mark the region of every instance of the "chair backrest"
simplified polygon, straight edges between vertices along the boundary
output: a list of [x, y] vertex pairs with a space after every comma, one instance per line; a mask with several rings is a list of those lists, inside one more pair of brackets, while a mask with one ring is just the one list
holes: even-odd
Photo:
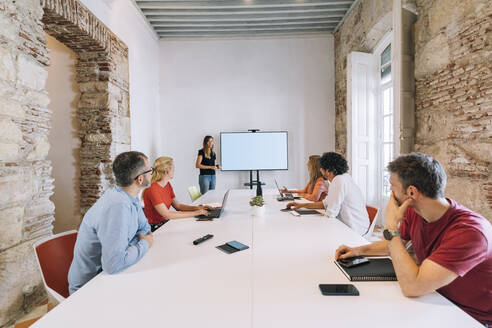
[[374, 230], [376, 219], [378, 212], [378, 208], [372, 206], [366, 205], [366, 210], [368, 214], [370, 223], [368, 230], [365, 235], [370, 236]]
[[78, 231], [73, 230], [54, 235], [37, 242], [33, 245], [36, 257], [41, 270], [44, 282], [46, 286], [65, 298], [69, 296], [68, 279], [68, 273], [73, 257], [73, 253]]
[[370, 223], [371, 224], [372, 224], [377, 215], [378, 211], [379, 210], [375, 207], [371, 207], [373, 206], [366, 205], [366, 209], [369, 217]]
[[196, 200], [197, 199], [202, 196], [202, 195], [199, 190], [196, 186], [190, 186], [188, 189], [189, 194], [192, 202]]

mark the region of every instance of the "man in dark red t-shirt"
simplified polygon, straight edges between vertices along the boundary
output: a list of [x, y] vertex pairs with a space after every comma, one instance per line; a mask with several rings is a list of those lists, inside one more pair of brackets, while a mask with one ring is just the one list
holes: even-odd
[[[454, 201], [443, 196], [447, 177], [439, 162], [428, 155], [413, 153], [401, 156], [388, 165], [392, 194], [385, 213], [386, 224], [384, 233], [385, 241], [376, 242], [369, 245], [353, 248], [343, 245], [338, 248], [335, 255], [336, 259], [360, 255], [387, 255], [391, 256], [400, 287], [405, 296], [418, 296], [437, 291], [483, 324], [492, 326], [492, 225], [485, 218]], [[411, 240], [418, 263], [415, 262], [405, 247], [406, 242]]]

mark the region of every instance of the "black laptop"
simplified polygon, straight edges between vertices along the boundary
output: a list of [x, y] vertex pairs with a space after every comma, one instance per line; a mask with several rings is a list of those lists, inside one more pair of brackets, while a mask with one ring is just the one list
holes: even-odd
[[226, 203], [230, 190], [229, 190], [225, 193], [222, 204], [221, 206], [217, 208], [211, 209], [207, 215], [200, 215], [194, 217], [198, 218], [207, 218], [211, 219], [215, 218], [219, 218], [222, 212], [225, 207]]
[[274, 179], [275, 183], [280, 194], [281, 195], [277, 197], [278, 202], [279, 201], [292, 201], [296, 199], [298, 199], [301, 197], [296, 197], [291, 193], [282, 193], [280, 188], [279, 187], [277, 182], [276, 179]]

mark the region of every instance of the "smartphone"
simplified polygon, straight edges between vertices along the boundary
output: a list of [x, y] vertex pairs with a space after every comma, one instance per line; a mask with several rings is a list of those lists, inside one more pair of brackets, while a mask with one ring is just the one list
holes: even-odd
[[284, 208], [279, 211], [286, 212], [293, 211], [293, 209], [289, 208]]
[[203, 217], [201, 217], [196, 220], [197, 221], [213, 221], [213, 218]]
[[323, 295], [328, 296], [326, 295], [341, 296], [359, 296], [359, 292], [355, 286], [351, 284], [319, 284], [319, 287], [322, 294]]
[[239, 242], [235, 241], [231, 241], [226, 243], [227, 245], [236, 249], [240, 251], [249, 248], [249, 247]]
[[366, 258], [362, 256], [355, 256], [357, 257], [352, 257], [338, 260], [338, 263], [347, 268], [349, 268], [363, 264], [369, 263], [369, 259]]

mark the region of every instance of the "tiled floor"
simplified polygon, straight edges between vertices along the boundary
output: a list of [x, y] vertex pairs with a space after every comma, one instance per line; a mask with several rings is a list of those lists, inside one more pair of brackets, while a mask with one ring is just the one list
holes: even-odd
[[35, 308], [29, 313], [20, 319], [16, 321], [14, 325], [10, 326], [10, 328], [25, 328], [29, 327], [40, 318], [54, 307], [50, 302], [49, 304], [47, 299]]

